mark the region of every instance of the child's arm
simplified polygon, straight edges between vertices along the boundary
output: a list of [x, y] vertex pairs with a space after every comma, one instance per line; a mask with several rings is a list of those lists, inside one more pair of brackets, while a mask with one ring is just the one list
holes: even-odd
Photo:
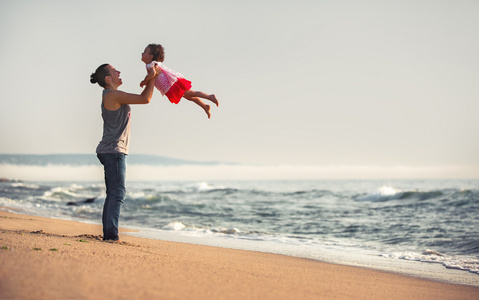
[[140, 84], [140, 87], [142, 87], [146, 85], [155, 75], [155, 72], [153, 67], [147, 70], [147, 74], [144, 79]]

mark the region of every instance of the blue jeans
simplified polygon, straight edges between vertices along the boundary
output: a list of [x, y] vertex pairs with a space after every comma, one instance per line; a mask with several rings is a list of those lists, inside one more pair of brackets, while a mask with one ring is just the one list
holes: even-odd
[[119, 240], [118, 231], [118, 227], [120, 211], [121, 206], [125, 198], [126, 192], [125, 184], [126, 168], [126, 154], [108, 153], [105, 154], [101, 153], [96, 155], [104, 167], [106, 191], [106, 197], [103, 209], [102, 221], [103, 227], [103, 240]]

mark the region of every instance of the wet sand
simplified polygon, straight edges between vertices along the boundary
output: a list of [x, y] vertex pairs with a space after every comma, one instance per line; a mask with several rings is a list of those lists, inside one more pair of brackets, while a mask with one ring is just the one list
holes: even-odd
[[263, 299], [479, 299], [479, 288], [435, 282], [369, 269], [325, 263], [305, 259], [265, 253], [137, 238], [121, 234], [122, 243], [109, 243], [100, 241], [101, 226], [76, 222], [9, 213], [0, 210], [0, 299]]

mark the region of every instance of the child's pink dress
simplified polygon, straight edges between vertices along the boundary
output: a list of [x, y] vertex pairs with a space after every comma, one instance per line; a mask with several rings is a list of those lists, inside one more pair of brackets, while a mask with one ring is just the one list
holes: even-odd
[[185, 79], [181, 74], [177, 72], [167, 68], [159, 62], [154, 61], [151, 63], [146, 65], [147, 69], [153, 68], [155, 64], [160, 67], [161, 73], [155, 81], [155, 87], [160, 91], [162, 95], [166, 95], [172, 103], [178, 104], [184, 94], [187, 90], [191, 89], [191, 82]]

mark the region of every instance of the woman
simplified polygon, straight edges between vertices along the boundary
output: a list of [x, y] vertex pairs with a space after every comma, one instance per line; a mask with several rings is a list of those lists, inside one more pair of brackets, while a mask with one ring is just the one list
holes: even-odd
[[126, 162], [126, 156], [128, 152], [130, 129], [130, 104], [149, 104], [153, 92], [155, 79], [159, 75], [158, 68], [155, 71], [155, 77], [147, 82], [143, 92], [139, 95], [135, 94], [131, 94], [117, 90], [122, 83], [120, 76], [120, 72], [108, 64], [102, 64], [91, 76], [90, 83], [97, 83], [104, 88], [102, 98], [101, 108], [103, 121], [103, 137], [96, 149], [97, 156], [104, 167], [106, 191], [106, 197], [103, 209], [102, 221], [103, 225], [103, 241], [119, 241], [118, 224], [121, 204], [122, 204], [126, 193], [125, 184]]

